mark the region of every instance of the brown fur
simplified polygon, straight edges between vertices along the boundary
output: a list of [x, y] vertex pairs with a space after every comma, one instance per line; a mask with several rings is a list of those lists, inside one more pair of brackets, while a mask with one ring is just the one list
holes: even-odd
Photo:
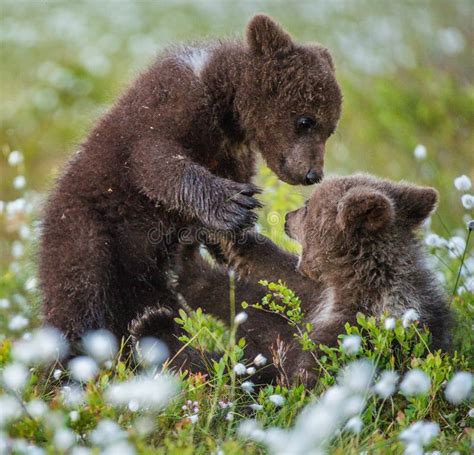
[[[178, 230], [188, 226], [203, 226], [212, 230], [237, 231], [253, 225], [257, 216], [251, 211], [260, 204], [252, 197], [258, 190], [249, 183], [254, 173], [254, 152], [259, 149], [268, 164], [280, 178], [292, 184], [305, 183], [310, 171], [322, 175], [324, 143], [334, 130], [340, 114], [341, 96], [328, 51], [319, 45], [299, 45], [267, 16], [257, 14], [247, 27], [247, 42], [223, 42], [209, 43], [199, 48], [188, 47], [176, 48], [161, 56], [130, 88], [97, 124], [70, 163], [50, 196], [45, 210], [40, 253], [40, 277], [44, 303], [45, 322], [59, 328], [72, 341], [89, 329], [107, 328], [119, 336], [127, 334], [130, 321], [147, 307], [165, 303], [175, 312], [177, 305], [176, 298], [168, 284], [170, 269], [169, 252], [178, 244]], [[302, 115], [313, 117], [315, 125], [302, 132], [294, 124]]]
[[[416, 235], [416, 229], [433, 210], [437, 201], [437, 193], [434, 189], [390, 182], [365, 175], [330, 178], [319, 184], [305, 206], [287, 215], [286, 232], [302, 244], [302, 255], [299, 259], [280, 249], [268, 239], [259, 235], [247, 236], [245, 243], [227, 244], [227, 253], [231, 265], [237, 268], [242, 277], [237, 284], [237, 301], [258, 302], [264, 295], [264, 289], [256, 284], [261, 279], [276, 280], [281, 279], [300, 296], [307, 321], [315, 325], [311, 338], [318, 343], [334, 345], [346, 322], [354, 323], [358, 312], [380, 317], [386, 312], [399, 318], [408, 308], [415, 308], [421, 316], [421, 323], [431, 330], [433, 348], [446, 348], [449, 343], [450, 314], [445, 300], [426, 264], [422, 249]], [[241, 328], [240, 336], [251, 337], [249, 358], [259, 351], [267, 353], [274, 350], [278, 333], [289, 349], [283, 369], [293, 377], [303, 371], [309, 374], [309, 383], [314, 360], [311, 355], [300, 352], [293, 342], [286, 322], [277, 316], [253, 311], [248, 320]], [[182, 258], [179, 290], [192, 308], [202, 307], [206, 311], [224, 319], [228, 319], [228, 281], [223, 270], [214, 270], [203, 262], [198, 271], [189, 266], [190, 262]]]

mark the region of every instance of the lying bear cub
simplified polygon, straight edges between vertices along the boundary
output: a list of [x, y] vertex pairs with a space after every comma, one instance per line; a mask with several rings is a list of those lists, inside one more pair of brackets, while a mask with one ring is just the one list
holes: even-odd
[[[229, 264], [239, 273], [236, 290], [237, 301], [258, 302], [266, 291], [256, 283], [261, 279], [273, 281], [281, 279], [300, 296], [307, 321], [313, 324], [312, 340], [334, 346], [346, 322], [355, 323], [357, 312], [379, 317], [386, 313], [398, 317], [412, 307], [420, 315], [420, 322], [431, 330], [433, 348], [446, 348], [448, 344], [450, 317], [448, 306], [432, 272], [428, 269], [416, 230], [435, 208], [438, 197], [436, 190], [403, 183], [396, 183], [366, 175], [355, 176], [329, 178], [318, 184], [312, 196], [303, 207], [287, 215], [285, 229], [289, 236], [301, 243], [302, 253], [300, 258], [280, 249], [267, 238], [254, 234], [246, 237], [245, 242], [224, 243]], [[249, 358], [259, 352], [274, 358], [274, 365], [267, 368], [260, 379], [266, 381], [275, 379], [277, 368], [291, 378], [310, 376], [315, 358], [299, 349], [292, 336], [293, 329], [279, 316], [250, 309], [248, 321], [239, 328], [239, 335], [245, 337], [249, 343], [245, 354]], [[229, 315], [226, 270], [213, 268], [203, 260], [198, 268], [187, 257], [196, 250], [185, 252], [180, 264], [179, 291], [192, 308], [202, 307], [205, 311], [228, 321]], [[153, 322], [153, 310], [145, 318], [134, 323], [134, 336], [153, 335], [154, 324], [160, 325], [159, 319]]]

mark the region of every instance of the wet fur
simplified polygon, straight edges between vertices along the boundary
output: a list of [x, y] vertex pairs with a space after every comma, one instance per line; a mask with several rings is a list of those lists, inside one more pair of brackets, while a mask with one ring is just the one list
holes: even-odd
[[[246, 41], [208, 43], [199, 52], [193, 47], [174, 48], [158, 58], [151, 68], [142, 74], [98, 122], [60, 177], [46, 204], [42, 228], [39, 271], [44, 307], [44, 322], [58, 328], [72, 341], [81, 337], [86, 330], [106, 328], [118, 336], [127, 335], [130, 322], [148, 307], [167, 305], [174, 313], [179, 305], [169, 282], [171, 271], [170, 254], [179, 242], [178, 231], [184, 227], [203, 226], [211, 230], [238, 231], [252, 225], [257, 217], [252, 210], [260, 204], [252, 197], [258, 190], [249, 183], [255, 171], [255, 152], [260, 151], [270, 167], [283, 179], [291, 183], [300, 183], [310, 167], [323, 168], [322, 146], [334, 129], [340, 115], [341, 97], [329, 51], [318, 45], [306, 46], [295, 44], [287, 33], [266, 16], [258, 15], [248, 24]], [[294, 116], [310, 112], [318, 120], [317, 128], [304, 138], [294, 132]]]
[[[399, 318], [408, 308], [415, 308], [420, 315], [422, 324], [431, 330], [433, 348], [448, 349], [451, 318], [446, 300], [427, 264], [423, 249], [417, 236], [417, 229], [434, 209], [438, 198], [436, 190], [391, 182], [364, 175], [327, 179], [317, 186], [306, 206], [287, 215], [286, 231], [303, 245], [300, 259], [279, 248], [268, 239], [257, 234], [246, 237], [245, 243], [233, 242], [222, 242], [223, 251], [230, 265], [240, 273], [236, 288], [237, 301], [258, 302], [266, 292], [257, 283], [261, 278], [273, 281], [281, 279], [300, 296], [307, 321], [315, 325], [311, 337], [315, 342], [334, 346], [346, 322], [355, 323], [358, 312], [379, 317], [387, 313]], [[279, 372], [285, 371], [287, 377], [298, 377], [311, 384], [314, 359], [310, 354], [301, 352], [294, 342], [287, 323], [277, 316], [251, 310], [250, 318], [240, 329], [239, 335], [251, 338], [249, 359], [258, 351], [273, 353], [278, 334], [289, 352]], [[204, 311], [228, 321], [228, 281], [224, 267], [215, 268], [203, 261], [198, 269], [193, 269], [190, 250], [182, 250], [178, 269], [180, 273], [178, 289], [192, 308], [202, 307]]]

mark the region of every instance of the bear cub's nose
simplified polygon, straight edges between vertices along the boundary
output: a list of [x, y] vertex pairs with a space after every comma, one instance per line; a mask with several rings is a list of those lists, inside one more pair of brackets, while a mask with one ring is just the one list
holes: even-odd
[[321, 180], [322, 176], [317, 172], [314, 170], [310, 170], [307, 174], [305, 179], [305, 183], [308, 185], [311, 185], [317, 183]]

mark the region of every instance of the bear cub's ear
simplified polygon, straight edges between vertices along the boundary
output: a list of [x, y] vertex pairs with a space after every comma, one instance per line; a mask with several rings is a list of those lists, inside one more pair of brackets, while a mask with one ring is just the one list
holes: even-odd
[[290, 49], [293, 44], [291, 37], [277, 24], [269, 17], [263, 14], [256, 14], [250, 21], [247, 27], [247, 42], [252, 52], [258, 55], [271, 54], [276, 51], [281, 50]]
[[343, 231], [352, 231], [359, 228], [365, 229], [370, 232], [374, 232], [379, 230], [390, 224], [394, 221], [395, 214], [392, 202], [387, 196], [380, 192], [369, 188], [353, 188], [338, 202], [337, 211], [336, 222]]
[[434, 188], [426, 187], [420, 187], [412, 185], [403, 184], [398, 186], [395, 195], [395, 199], [397, 208], [397, 212], [406, 225], [415, 228], [421, 224], [425, 219], [429, 217], [436, 207], [439, 198], [438, 193]]

